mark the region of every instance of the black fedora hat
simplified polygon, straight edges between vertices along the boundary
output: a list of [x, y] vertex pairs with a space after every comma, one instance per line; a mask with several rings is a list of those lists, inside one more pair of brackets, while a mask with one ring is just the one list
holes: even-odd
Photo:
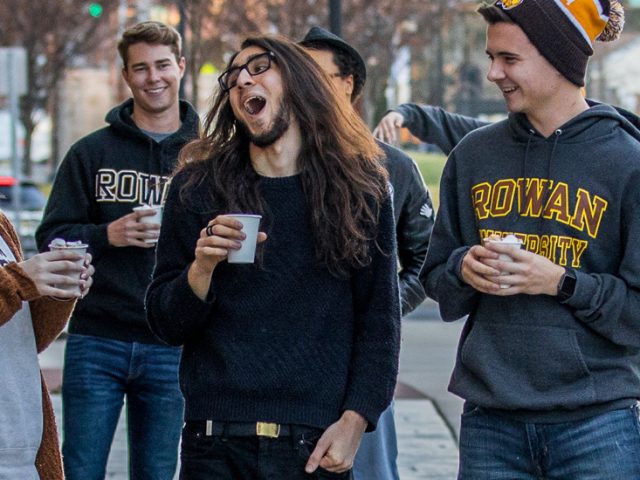
[[358, 51], [338, 36], [320, 27], [315, 26], [310, 29], [305, 36], [299, 43], [303, 46], [313, 45], [316, 46], [322, 44], [327, 46], [327, 48], [333, 50], [338, 49], [349, 55], [355, 61], [354, 82], [354, 89], [352, 95], [353, 99], [357, 98], [360, 94], [363, 87], [366, 81], [366, 66], [364, 61]]

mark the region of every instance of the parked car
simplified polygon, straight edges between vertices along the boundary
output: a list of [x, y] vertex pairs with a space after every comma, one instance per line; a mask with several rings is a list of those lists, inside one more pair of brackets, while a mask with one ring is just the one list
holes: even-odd
[[[46, 202], [45, 196], [33, 182], [24, 180], [20, 182], [20, 211], [18, 216], [14, 210], [13, 201], [13, 188], [18, 181], [13, 177], [7, 176], [0, 176], [0, 207], [14, 225], [20, 238], [25, 256], [34, 255], [37, 251], [34, 234], [41, 221]], [[20, 221], [17, 220], [19, 216]]]

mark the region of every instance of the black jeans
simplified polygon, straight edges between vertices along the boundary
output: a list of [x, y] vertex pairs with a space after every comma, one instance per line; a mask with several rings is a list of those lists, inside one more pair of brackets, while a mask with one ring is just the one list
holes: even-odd
[[308, 459], [322, 433], [320, 429], [292, 426], [290, 435], [273, 438], [253, 436], [228, 436], [224, 434], [207, 436], [205, 432], [205, 422], [187, 422], [183, 428], [182, 441], [180, 480], [292, 480], [337, 479], [352, 480], [351, 471], [340, 474], [329, 472], [320, 468], [313, 474], [307, 474], [304, 470]]

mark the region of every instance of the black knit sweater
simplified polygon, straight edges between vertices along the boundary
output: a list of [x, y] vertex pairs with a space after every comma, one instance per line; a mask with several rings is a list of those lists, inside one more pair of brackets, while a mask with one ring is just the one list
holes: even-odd
[[262, 246], [262, 262], [250, 265], [220, 263], [215, 270], [207, 301], [201, 301], [192, 291], [187, 281], [187, 273], [201, 229], [220, 212], [208, 205], [205, 187], [196, 188], [183, 203], [178, 194], [185, 177], [179, 174], [174, 178], [166, 204], [153, 279], [147, 294], [148, 322], [157, 336], [172, 345], [184, 345], [180, 373], [182, 390], [186, 401], [185, 419], [190, 420], [243, 421], [265, 421], [326, 427], [337, 420], [345, 409], [357, 411], [367, 419], [371, 429], [392, 398], [398, 366], [400, 309], [394, 245], [394, 224], [390, 200], [383, 203], [375, 246], [370, 247], [373, 260], [369, 267], [352, 272], [350, 278], [338, 279], [316, 260], [310, 221], [299, 176], [261, 179], [261, 193], [268, 207], [260, 229], [268, 231], [268, 239]]

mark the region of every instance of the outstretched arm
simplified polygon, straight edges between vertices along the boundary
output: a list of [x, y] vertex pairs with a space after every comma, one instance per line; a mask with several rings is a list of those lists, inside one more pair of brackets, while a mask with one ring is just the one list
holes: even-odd
[[428, 105], [421, 105], [413, 103], [406, 103], [398, 106], [385, 115], [374, 130], [374, 135], [378, 138], [394, 145], [399, 138], [398, 133], [399, 128], [404, 127], [409, 129], [411, 133], [423, 142], [433, 144], [439, 147], [447, 156], [466, 134], [490, 123], [474, 118], [449, 112], [441, 108]]

